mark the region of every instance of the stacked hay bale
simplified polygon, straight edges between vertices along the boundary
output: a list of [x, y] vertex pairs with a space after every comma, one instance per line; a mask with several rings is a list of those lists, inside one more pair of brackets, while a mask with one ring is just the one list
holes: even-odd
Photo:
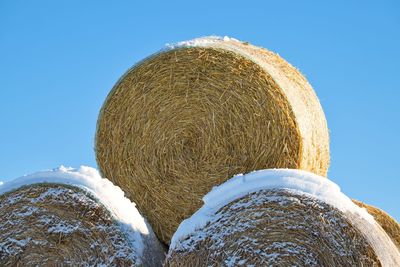
[[312, 88], [298, 70], [274, 53], [230, 38], [205, 37], [173, 46], [144, 60], [129, 70], [118, 82], [108, 96], [99, 115], [96, 136], [96, 157], [101, 172], [124, 190], [129, 198], [137, 204], [140, 210], [148, 219], [159, 238], [167, 244], [181, 221], [194, 213], [202, 204], [201, 199], [212, 187], [222, 183], [237, 173], [246, 173], [257, 169], [276, 168], [293, 168], [306, 170], [325, 176], [329, 163], [329, 140], [326, 122], [321, 106]]
[[[329, 163], [329, 137], [325, 117], [314, 91], [298, 70], [272, 52], [229, 38], [205, 37], [171, 46], [147, 58], [130, 69], [117, 83], [108, 96], [99, 115], [96, 134], [96, 158], [101, 172], [122, 188], [148, 219], [159, 238], [168, 245], [173, 237], [166, 266], [251, 265], [294, 265], [335, 266], [342, 265], [395, 266], [400, 264], [400, 253], [391, 239], [373, 217], [342, 194], [337, 186], [325, 179]], [[227, 180], [235, 174], [268, 168], [293, 168], [312, 172], [280, 170], [259, 172]], [[202, 205], [201, 199], [206, 193], [204, 206], [196, 212]], [[180, 223], [190, 217], [179, 226], [178, 232], [174, 233]], [[208, 193], [215, 186], [222, 185]]]
[[96, 170], [88, 167], [82, 167], [78, 170], [62, 168], [56, 170], [38, 173], [7, 182], [0, 186], [0, 266], [126, 266], [161, 266], [164, 256], [163, 248], [146, 222], [136, 209], [134, 204], [124, 197], [123, 192], [109, 181], [101, 178]]
[[191, 217], [182, 223], [173, 237], [165, 266], [236, 266], [240, 265], [263, 266], [400, 266], [400, 252], [386, 233], [366, 210], [360, 208], [341, 192], [338, 186], [323, 177], [297, 170], [265, 170], [235, 177], [214, 189], [204, 197], [204, 206]]
[[[165, 266], [213, 266], [217, 265], [284, 266], [400, 266], [400, 227], [389, 215], [375, 208], [347, 198], [336, 185], [325, 178], [329, 164], [329, 138], [325, 117], [314, 91], [300, 72], [274, 53], [230, 38], [207, 37], [173, 45], [135, 65], [118, 82], [110, 93], [100, 112], [96, 134], [96, 158], [102, 173], [122, 188], [148, 218], [159, 238], [170, 247]], [[124, 197], [124, 193], [109, 181], [100, 177], [96, 170], [86, 167], [76, 170], [63, 168], [35, 174], [0, 185], [0, 266], [44, 265], [101, 266], [160, 266], [164, 259], [164, 248], [133, 203]], [[290, 168], [299, 170], [278, 169], [259, 171], [229, 179], [232, 175], [267, 168]]]
[[361, 207], [366, 209], [375, 219], [381, 226], [391, 238], [398, 248], [400, 251], [400, 224], [394, 220], [391, 216], [384, 211], [380, 209], [362, 202], [355, 200], [353, 200], [354, 203]]

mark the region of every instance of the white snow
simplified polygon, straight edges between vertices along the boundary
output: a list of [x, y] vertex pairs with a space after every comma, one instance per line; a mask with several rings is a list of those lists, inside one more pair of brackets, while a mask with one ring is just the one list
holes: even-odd
[[194, 47], [201, 46], [199, 47], [209, 46], [216, 43], [223, 41], [227, 42], [230, 41], [238, 41], [237, 39], [226, 36], [222, 37], [213, 35], [213, 36], [202, 37], [180, 42], [173, 44], [166, 43], [166, 48], [167, 50], [182, 47]]
[[[142, 239], [142, 235], [148, 235], [150, 230], [147, 224], [136, 208], [136, 205], [124, 196], [124, 192], [110, 181], [101, 177], [99, 173], [96, 169], [82, 165], [79, 169], [67, 168], [62, 166], [52, 170], [39, 172], [2, 183], [0, 183], [0, 195], [19, 188], [26, 185], [41, 183], [56, 183], [65, 184], [78, 187], [90, 193], [102, 203], [110, 212], [120, 225], [122, 230], [126, 235], [129, 240], [134, 247], [139, 256], [143, 255], [144, 243]], [[60, 227], [53, 229], [58, 231]]]
[[39, 208], [33, 207], [28, 207], [26, 211], [22, 212], [14, 212], [15, 215], [19, 217], [22, 217], [31, 216], [31, 215], [39, 210]]
[[77, 224], [73, 225], [69, 224], [66, 222], [63, 221], [49, 227], [48, 229], [48, 233], [55, 233], [68, 234], [73, 232], [79, 229], [81, 225]]
[[19, 245], [20, 247], [24, 247], [29, 243], [30, 239], [30, 238], [23, 239], [21, 240], [17, 240], [13, 238], [9, 237], [8, 240]]
[[319, 176], [305, 171], [285, 169], [271, 169], [256, 171], [245, 175], [241, 174], [235, 176], [221, 185], [213, 188], [210, 192], [203, 197], [204, 206], [192, 216], [181, 223], [171, 240], [170, 251], [176, 249], [180, 241], [203, 227], [212, 220], [218, 210], [229, 203], [250, 193], [265, 189], [283, 189], [290, 190], [294, 193], [301, 194], [317, 199], [331, 205], [344, 213], [352, 221], [353, 225], [359, 229], [371, 244], [378, 256], [384, 266], [389, 266], [394, 263], [400, 263], [400, 253], [386, 233], [376, 222], [373, 217], [363, 208], [361, 208], [354, 204], [349, 197], [342, 193], [338, 185], [324, 177]]

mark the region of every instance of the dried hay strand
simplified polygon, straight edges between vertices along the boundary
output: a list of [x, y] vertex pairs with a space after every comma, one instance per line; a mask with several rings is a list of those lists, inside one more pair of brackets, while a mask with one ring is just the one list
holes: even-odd
[[256, 169], [275, 168], [295, 168], [307, 170], [325, 176], [329, 163], [329, 138], [325, 117], [319, 102], [312, 88], [298, 70], [274, 53], [233, 39], [208, 37], [173, 46], [144, 60], [130, 69], [116, 84], [108, 96], [99, 114], [96, 135], [96, 159], [101, 172], [124, 190], [146, 217], [161, 240], [168, 243], [180, 222], [201, 206], [201, 199], [212, 187], [220, 184], [235, 174], [249, 172]]
[[0, 195], [0, 266], [139, 266], [161, 266], [164, 256], [164, 251], [154, 233], [143, 231], [138, 223], [136, 230], [125, 222], [118, 220], [110, 209], [97, 198], [96, 194], [84, 188], [69, 184], [51, 183], [35, 183], [24, 185]]
[[400, 250], [400, 224], [386, 212], [378, 208], [356, 200], [353, 200], [354, 203], [361, 207], [366, 209], [382, 227], [390, 237], [396, 245], [399, 250]]
[[[387, 235], [368, 213], [354, 204], [351, 200], [342, 194], [337, 186], [327, 183], [308, 175], [284, 171], [280, 173], [276, 172], [255, 173], [241, 177], [236, 177], [214, 189], [204, 197], [205, 205], [191, 217], [182, 223], [173, 237], [165, 266], [296, 266], [400, 266], [400, 253]], [[271, 181], [265, 183], [262, 179]]]

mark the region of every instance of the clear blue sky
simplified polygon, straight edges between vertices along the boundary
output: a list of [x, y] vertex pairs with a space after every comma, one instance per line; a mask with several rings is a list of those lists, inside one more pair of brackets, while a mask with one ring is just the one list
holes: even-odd
[[303, 72], [316, 90], [326, 114], [331, 136], [331, 164], [329, 176], [349, 196], [383, 208], [400, 221], [400, 104], [400, 1], [269, 1], [160, 1], [33, 1], [5, 0], [0, 3], [0, 181], [60, 165], [77, 167], [82, 164], [96, 167], [94, 152], [94, 138], [97, 115], [103, 101], [116, 80], [134, 63], [161, 48], [164, 44], [212, 34], [230, 36], [262, 46], [278, 53]]

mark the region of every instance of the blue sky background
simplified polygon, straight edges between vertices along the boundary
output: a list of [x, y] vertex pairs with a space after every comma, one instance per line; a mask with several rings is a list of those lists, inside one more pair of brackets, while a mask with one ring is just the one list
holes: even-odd
[[250, 42], [277, 52], [304, 73], [317, 92], [327, 117], [331, 138], [331, 163], [329, 178], [338, 183], [347, 195], [382, 208], [400, 221], [400, 140], [400, 1], [394, 1], [195, 1], [29, 1], [0, 1], [0, 181], [61, 165], [76, 167], [83, 165], [96, 166], [94, 152], [94, 137], [97, 114], [108, 92], [120, 76], [134, 63], [161, 48], [165, 44], [207, 35], [226, 35]]

